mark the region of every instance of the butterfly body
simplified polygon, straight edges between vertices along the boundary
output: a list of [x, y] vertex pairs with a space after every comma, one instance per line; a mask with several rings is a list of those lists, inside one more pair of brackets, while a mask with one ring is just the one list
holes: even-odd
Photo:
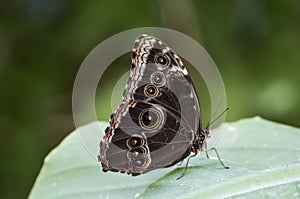
[[197, 95], [190, 77], [180, 57], [166, 44], [160, 40], [152, 36], [146, 35], [141, 35], [136, 39], [132, 54], [132, 65], [129, 79], [124, 91], [122, 102], [115, 112], [111, 115], [109, 124], [105, 131], [105, 135], [103, 139], [100, 143], [100, 153], [98, 158], [102, 165], [103, 171], [116, 171], [133, 175], [133, 176], [141, 174], [157, 169], [171, 166], [181, 161], [190, 155], [191, 152], [196, 153], [200, 150], [204, 150], [205, 146], [205, 139], [210, 135], [207, 129], [201, 130], [201, 120], [200, 109]]

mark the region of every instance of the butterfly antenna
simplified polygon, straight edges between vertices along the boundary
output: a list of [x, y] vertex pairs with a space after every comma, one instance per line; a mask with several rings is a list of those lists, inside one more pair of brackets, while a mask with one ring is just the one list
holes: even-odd
[[229, 107], [228, 107], [214, 119], [211, 121], [209, 121], [205, 128], [206, 129], [212, 124], [216, 121], [229, 110]]

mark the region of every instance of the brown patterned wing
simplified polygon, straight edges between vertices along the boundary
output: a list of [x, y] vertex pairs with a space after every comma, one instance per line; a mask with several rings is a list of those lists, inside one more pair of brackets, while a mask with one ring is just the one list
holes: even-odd
[[191, 150], [191, 145], [200, 125], [200, 111], [197, 96], [189, 75], [180, 58], [173, 50], [160, 40], [152, 36], [142, 35], [136, 39], [133, 50], [131, 73], [123, 95], [123, 101], [117, 110], [112, 114], [109, 126], [103, 139], [100, 143], [100, 150], [99, 161], [101, 161], [103, 167], [103, 171], [117, 171], [134, 175], [142, 174], [155, 169], [171, 166], [182, 160], [190, 154]]

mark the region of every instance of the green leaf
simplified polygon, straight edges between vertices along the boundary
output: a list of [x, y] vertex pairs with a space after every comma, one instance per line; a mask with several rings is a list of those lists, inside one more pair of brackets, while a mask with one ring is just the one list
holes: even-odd
[[[95, 158], [90, 155], [82, 144], [76, 131], [72, 133], [46, 157], [44, 164], [29, 196], [30, 199], [63, 198], [167, 198], [224, 198], [228, 197], [235, 198], [299, 198], [300, 194], [300, 129], [272, 122], [257, 117], [249, 119], [245, 119], [237, 122], [225, 124], [223, 133], [216, 147], [225, 163], [231, 169], [224, 169], [215, 158], [215, 154], [211, 153], [212, 159], [204, 159], [203, 156], [192, 158], [186, 175], [179, 180], [175, 180], [183, 171], [185, 164], [164, 169], [160, 169], [135, 177], [113, 172], [102, 173], [100, 165]], [[97, 127], [105, 128], [108, 123], [96, 122], [79, 128], [88, 131], [92, 131]], [[93, 142], [98, 143], [102, 136], [99, 131], [99, 137]]]

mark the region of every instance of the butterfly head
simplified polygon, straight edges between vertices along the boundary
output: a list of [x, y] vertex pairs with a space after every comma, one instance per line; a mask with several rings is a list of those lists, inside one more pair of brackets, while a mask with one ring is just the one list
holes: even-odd
[[207, 142], [206, 141], [211, 135], [211, 125], [215, 122], [223, 115], [227, 112], [229, 108], [227, 107], [222, 113], [213, 120], [208, 122], [204, 129], [199, 128], [199, 132], [198, 137], [197, 139], [196, 137], [197, 143], [198, 144], [193, 147], [202, 151], [204, 151], [208, 150], [207, 146]]
[[197, 153], [198, 150], [202, 151], [206, 151], [207, 149], [207, 144], [206, 139], [210, 137], [211, 128], [209, 126], [204, 129], [199, 129], [199, 132], [197, 136], [196, 134], [196, 139], [194, 139], [194, 142], [192, 148], [192, 152]]
[[203, 138], [206, 139], [210, 137], [211, 132], [211, 128], [209, 126], [205, 128], [206, 129], [201, 130], [201, 134], [205, 137]]

